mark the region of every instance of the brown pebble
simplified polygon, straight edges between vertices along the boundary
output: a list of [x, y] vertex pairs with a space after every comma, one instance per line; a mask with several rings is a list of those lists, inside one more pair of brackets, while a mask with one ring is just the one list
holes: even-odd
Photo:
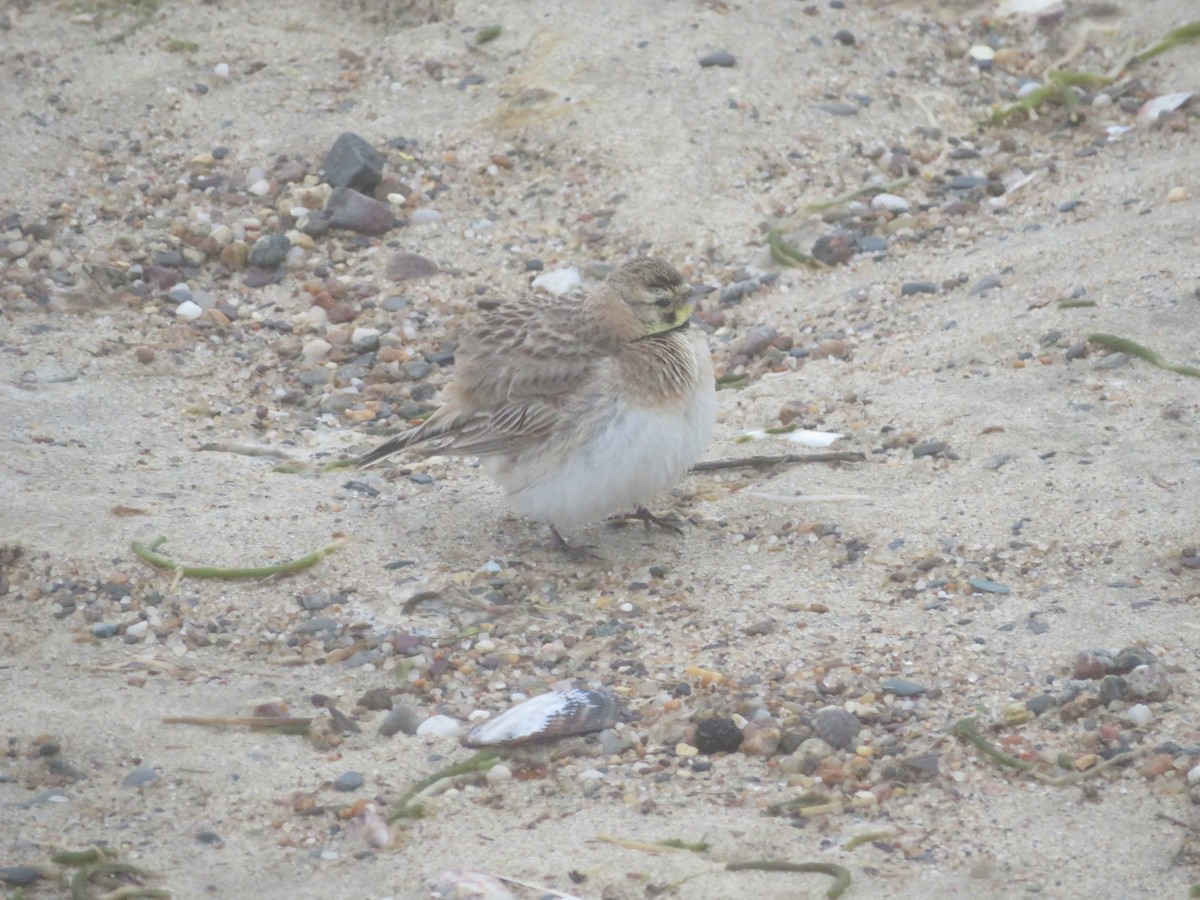
[[790, 401], [786, 401], [779, 411], [778, 416], [780, 423], [785, 426], [806, 415], [808, 411], [807, 404], [801, 401], [794, 400]]
[[1159, 753], [1148, 757], [1138, 770], [1141, 775], [1146, 778], [1153, 778], [1158, 777], [1170, 771], [1174, 768], [1175, 759], [1173, 755], [1166, 753]]
[[773, 755], [778, 750], [782, 737], [782, 733], [778, 723], [769, 720], [764, 722], [752, 722], [744, 729], [742, 742], [738, 750], [744, 754], [768, 757]]
[[343, 302], [335, 304], [328, 312], [328, 321], [332, 324], [340, 324], [352, 321], [356, 318], [359, 312], [352, 304]]
[[236, 241], [221, 249], [220, 260], [223, 265], [231, 271], [238, 272], [242, 271], [246, 268], [249, 252], [249, 245], [243, 241]]
[[142, 346], [135, 349], [135, 356], [138, 362], [144, 365], [153, 362], [155, 358], [155, 352], [151, 347]]
[[851, 345], [845, 341], [836, 339], [830, 339], [820, 342], [811, 352], [810, 357], [815, 360], [831, 357], [840, 359], [846, 357], [851, 351]]

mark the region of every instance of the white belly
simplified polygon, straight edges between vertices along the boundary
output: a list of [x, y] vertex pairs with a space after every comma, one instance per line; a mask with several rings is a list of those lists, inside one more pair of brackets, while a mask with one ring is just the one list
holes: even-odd
[[562, 531], [621, 512], [631, 512], [679, 481], [706, 448], [715, 422], [716, 396], [707, 349], [698, 354], [700, 390], [671, 408], [637, 406], [609, 397], [605, 426], [598, 429], [572, 453], [551, 452], [533, 459], [493, 459], [483, 461], [494, 479], [507, 491], [509, 502], [516, 511], [528, 517], [549, 523]]

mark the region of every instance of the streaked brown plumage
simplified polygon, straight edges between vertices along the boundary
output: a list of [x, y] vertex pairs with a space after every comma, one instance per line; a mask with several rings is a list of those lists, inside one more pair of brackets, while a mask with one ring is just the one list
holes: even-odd
[[685, 334], [697, 294], [667, 262], [639, 256], [618, 266], [601, 286], [583, 299], [530, 296], [494, 312], [459, 342], [455, 375], [445, 403], [422, 424], [391, 439], [358, 460], [364, 466], [410, 446], [421, 445], [422, 452], [480, 457], [517, 511], [563, 530], [638, 506], [677, 481], [705, 449], [715, 418], [715, 391], [708, 349]]

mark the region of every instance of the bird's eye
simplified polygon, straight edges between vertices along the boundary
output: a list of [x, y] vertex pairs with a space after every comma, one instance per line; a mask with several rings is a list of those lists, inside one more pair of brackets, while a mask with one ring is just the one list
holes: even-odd
[[655, 305], [661, 308], [665, 309], [671, 306], [672, 302], [671, 298], [667, 297], [663, 297], [655, 301]]

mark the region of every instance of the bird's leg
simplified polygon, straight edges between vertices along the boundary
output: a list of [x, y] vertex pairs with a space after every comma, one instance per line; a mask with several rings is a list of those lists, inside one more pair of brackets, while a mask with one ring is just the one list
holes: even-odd
[[551, 524], [550, 529], [557, 546], [565, 555], [574, 560], [593, 559], [601, 559], [598, 555], [593, 552], [593, 546], [589, 545], [570, 545], [556, 527]]
[[657, 516], [650, 511], [645, 507], [639, 505], [634, 513], [626, 518], [641, 520], [644, 524], [646, 529], [649, 530], [651, 524], [680, 536], [684, 534], [683, 530], [675, 524]]

